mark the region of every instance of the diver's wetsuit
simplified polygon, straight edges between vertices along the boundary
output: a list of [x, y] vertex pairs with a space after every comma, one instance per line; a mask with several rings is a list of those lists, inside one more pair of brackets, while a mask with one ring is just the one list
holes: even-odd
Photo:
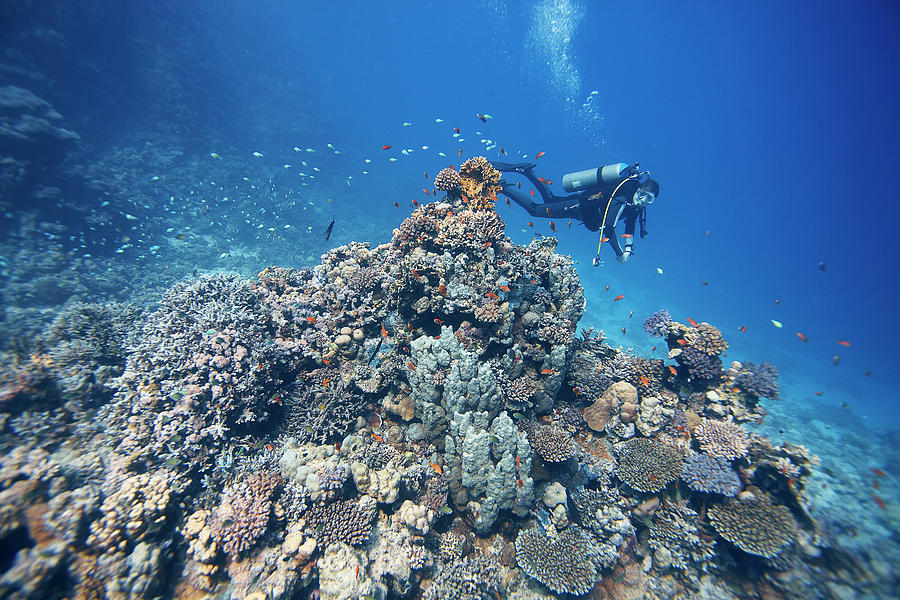
[[[598, 231], [603, 224], [603, 237], [607, 238], [617, 257], [624, 253], [615, 234], [615, 225], [622, 220], [625, 221], [626, 247], [632, 247], [635, 228], [642, 211], [630, 202], [640, 184], [637, 180], [630, 180], [621, 185], [607, 208], [609, 197], [620, 183], [621, 179], [599, 188], [579, 191], [568, 196], [557, 196], [533, 174], [533, 169], [536, 165], [532, 163], [504, 163], [492, 161], [492, 165], [501, 172], [513, 172], [523, 175], [533, 184], [540, 194], [542, 202], [536, 202], [524, 194], [514, 182], [501, 181], [501, 192], [522, 207], [531, 215], [536, 217], [580, 220], [589, 231]], [[605, 223], [601, 224], [604, 214], [606, 210]]]

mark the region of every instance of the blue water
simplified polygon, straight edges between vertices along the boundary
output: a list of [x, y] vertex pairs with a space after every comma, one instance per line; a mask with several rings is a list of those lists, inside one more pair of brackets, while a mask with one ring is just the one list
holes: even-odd
[[[536, 174], [551, 180], [558, 195], [563, 173], [610, 163], [639, 161], [661, 184], [661, 195], [648, 212], [647, 235], [624, 266], [604, 247], [604, 266], [592, 267], [598, 236], [575, 223], [555, 222], [558, 251], [575, 257], [588, 302], [582, 326], [603, 329], [612, 343], [664, 359], [640, 326], [646, 315], [665, 307], [677, 321], [707, 321], [719, 327], [730, 344], [728, 360], [771, 361], [780, 371], [781, 399], [772, 401], [763, 433], [804, 444], [823, 455], [836, 484], [865, 489], [858, 500], [872, 528], [889, 522], [871, 501], [869, 469], [898, 463], [896, 448], [873, 439], [900, 426], [896, 339], [900, 211], [894, 178], [898, 172], [900, 15], [896, 2], [592, 2], [573, 0], [437, 2], [238, 2], [176, 3], [52, 2], [0, 8], [0, 84], [27, 88], [62, 114], [60, 125], [78, 133], [82, 141], [59, 153], [51, 142], [40, 142], [31, 161], [36, 180], [11, 186], [2, 201], [2, 284], [62, 266], [45, 261], [47, 249], [62, 250], [86, 272], [115, 264], [115, 286], [88, 285], [92, 302], [115, 298], [154, 301], [167, 286], [195, 272], [236, 271], [250, 277], [268, 265], [315, 265], [326, 250], [353, 240], [385, 243], [416, 202], [429, 202], [433, 174], [478, 154], [493, 160], [537, 160]], [[516, 243], [552, 234], [548, 222], [500, 202], [497, 207]], [[61, 195], [35, 201], [31, 190], [43, 185], [61, 188]], [[64, 227], [58, 235], [28, 225], [30, 217]], [[857, 454], [841, 463], [836, 454], [845, 442]], [[56, 309], [70, 297], [64, 295], [39, 306]], [[848, 502], [821, 492], [823, 505]], [[328, 242], [321, 235], [333, 218], [336, 226]]]

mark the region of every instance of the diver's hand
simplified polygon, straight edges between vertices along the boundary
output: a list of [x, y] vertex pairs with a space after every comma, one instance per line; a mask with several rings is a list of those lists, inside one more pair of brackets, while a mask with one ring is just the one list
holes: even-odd
[[629, 260], [630, 256], [630, 252], [625, 251], [622, 255], [621, 255], [617, 257], [617, 261], [621, 264], [625, 263]]

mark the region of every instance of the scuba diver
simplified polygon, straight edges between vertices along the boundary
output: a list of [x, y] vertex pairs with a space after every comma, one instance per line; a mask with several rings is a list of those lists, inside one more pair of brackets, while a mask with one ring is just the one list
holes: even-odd
[[[580, 220], [589, 231], [600, 231], [600, 241], [593, 261], [594, 267], [600, 265], [600, 251], [604, 242], [609, 242], [621, 264], [627, 262], [633, 253], [635, 227], [640, 223], [640, 238], [646, 237], [646, 207], [659, 196], [659, 183], [649, 177], [649, 171], [641, 171], [639, 163], [630, 166], [625, 163], [618, 163], [566, 174], [562, 180], [563, 189], [571, 194], [567, 196], [557, 196], [552, 193], [546, 180], [533, 174], [533, 170], [536, 165], [532, 163], [504, 163], [491, 161], [494, 168], [503, 173], [515, 173], [525, 176], [539, 192], [542, 202], [535, 202], [523, 193], [519, 184], [501, 180], [501, 192], [522, 207], [531, 215], [537, 217]], [[621, 221], [625, 221], [624, 248], [620, 246], [614, 228]]]

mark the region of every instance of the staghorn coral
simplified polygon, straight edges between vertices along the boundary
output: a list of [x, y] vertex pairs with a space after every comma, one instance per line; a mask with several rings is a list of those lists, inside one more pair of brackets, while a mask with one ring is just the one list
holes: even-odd
[[301, 442], [313, 441], [322, 444], [340, 439], [348, 430], [365, 408], [365, 401], [361, 396], [352, 392], [342, 382], [333, 380], [320, 385], [298, 383], [283, 397], [283, 403], [286, 413], [283, 429], [286, 434], [294, 436]]
[[671, 316], [667, 309], [662, 309], [647, 317], [643, 323], [643, 328], [647, 334], [653, 337], [665, 337], [669, 325], [672, 321]]
[[529, 443], [534, 451], [546, 461], [552, 463], [564, 462], [576, 454], [577, 447], [571, 434], [559, 427], [542, 425], [531, 429], [528, 434]]
[[584, 532], [575, 527], [567, 529], [554, 538], [546, 536], [538, 526], [519, 532], [515, 542], [517, 564], [524, 572], [558, 594], [582, 595], [593, 589], [597, 576], [597, 569], [591, 559], [591, 540]]
[[496, 195], [501, 189], [500, 183], [501, 175], [489, 162], [484, 156], [478, 156], [469, 159], [462, 165], [459, 172], [460, 178], [460, 186], [463, 194], [469, 198], [470, 206], [473, 211], [477, 212], [493, 210], [493, 204], [496, 199]]
[[706, 322], [702, 322], [686, 331], [683, 336], [689, 346], [697, 349], [710, 356], [715, 356], [721, 354], [728, 348], [728, 344], [723, 338], [720, 331], [715, 327]]
[[306, 512], [306, 524], [308, 534], [315, 537], [320, 544], [326, 547], [331, 544], [342, 543], [354, 546], [364, 545], [368, 540], [371, 530], [371, 523], [377, 511], [376, 500], [365, 494], [359, 498], [332, 502], [327, 504], [317, 503], [310, 507]]
[[734, 386], [748, 394], [759, 397], [774, 399], [778, 397], [779, 389], [777, 381], [778, 375], [777, 369], [769, 363], [765, 361], [758, 366], [751, 362], [742, 363], [741, 371], [734, 378]]
[[438, 190], [447, 192], [459, 189], [461, 185], [461, 179], [459, 173], [455, 171], [452, 166], [448, 166], [440, 171], [434, 178], [434, 188]]
[[740, 478], [731, 467], [729, 460], [723, 457], [697, 453], [691, 453], [685, 460], [681, 475], [681, 479], [685, 481], [691, 489], [701, 492], [720, 494], [729, 497], [736, 496], [741, 489]]
[[693, 436], [698, 442], [702, 451], [711, 456], [725, 458], [729, 460], [745, 456], [748, 451], [748, 436], [745, 430], [732, 422], [711, 420], [704, 417], [693, 429]]
[[716, 504], [709, 507], [707, 514], [711, 524], [722, 537], [747, 553], [768, 558], [776, 556], [793, 540], [796, 523], [786, 507], [772, 504], [768, 497], [743, 494], [738, 498], [730, 500], [723, 504]]
[[682, 469], [683, 463], [682, 453], [678, 448], [664, 443], [645, 438], [634, 438], [626, 443], [621, 451], [615, 473], [618, 477], [632, 488], [642, 492], [656, 492], [665, 488], [669, 483], [678, 479]]

